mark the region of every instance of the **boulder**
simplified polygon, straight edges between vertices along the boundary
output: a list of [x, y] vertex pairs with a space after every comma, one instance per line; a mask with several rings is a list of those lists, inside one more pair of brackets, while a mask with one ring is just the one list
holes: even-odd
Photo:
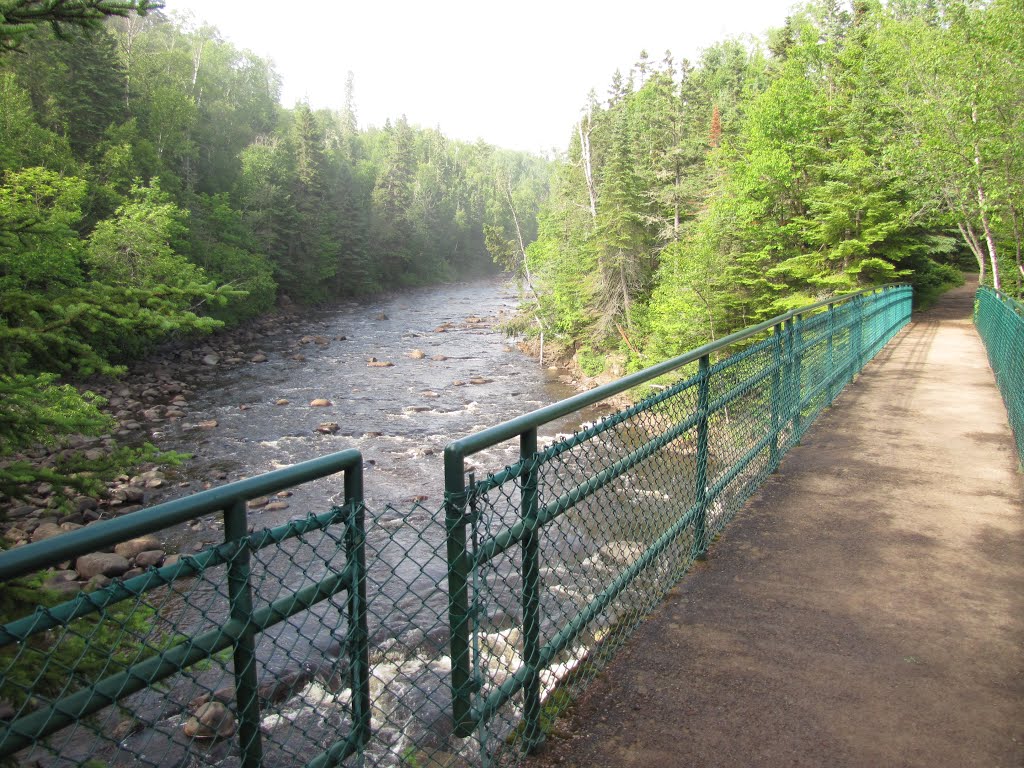
[[310, 404], [311, 407], [328, 407], [333, 405], [332, 401], [326, 398], [318, 398], [311, 401]]
[[340, 427], [337, 422], [324, 422], [316, 427], [316, 431], [323, 434], [334, 434], [339, 431]]
[[30, 540], [33, 542], [41, 541], [64, 533], [64, 531], [58, 524], [50, 522], [46, 522], [40, 524], [32, 533]]
[[257, 353], [250, 358], [250, 363], [263, 363], [268, 361], [267, 355], [262, 353]]
[[204, 356], [202, 359], [203, 364], [210, 366], [216, 366], [220, 361], [220, 357], [216, 354], [211, 353]]
[[94, 553], [80, 556], [75, 562], [75, 569], [82, 579], [91, 581], [98, 576], [113, 578], [122, 575], [130, 569], [130, 563], [126, 558], [116, 553]]
[[195, 714], [183, 725], [183, 732], [188, 738], [207, 739], [228, 738], [234, 734], [236, 726], [235, 718], [232, 712], [222, 703], [218, 701], [209, 701], [196, 709]]
[[154, 549], [141, 552], [135, 556], [135, 565], [140, 568], [157, 567], [164, 561], [165, 553], [160, 549]]
[[407, 356], [412, 359], [422, 359], [425, 357], [425, 353], [421, 350], [415, 349], [409, 352]]

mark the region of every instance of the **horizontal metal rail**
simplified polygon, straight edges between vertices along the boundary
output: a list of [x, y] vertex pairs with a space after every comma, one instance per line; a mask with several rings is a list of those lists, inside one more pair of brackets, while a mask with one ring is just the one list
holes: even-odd
[[463, 438], [449, 443], [445, 450], [445, 455], [467, 457], [500, 443], [517, 438], [521, 434], [561, 418], [682, 368], [716, 352], [729, 348], [747, 339], [768, 332], [792, 319], [854, 300], [882, 293], [901, 290], [910, 296], [910, 285], [896, 284], [882, 288], [868, 289], [815, 303], [772, 318], [630, 375], [571, 397]]

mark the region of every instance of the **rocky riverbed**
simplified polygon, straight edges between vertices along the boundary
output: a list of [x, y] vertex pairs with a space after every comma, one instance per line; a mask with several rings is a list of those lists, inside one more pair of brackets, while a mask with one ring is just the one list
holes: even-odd
[[[38, 541], [175, 497], [347, 447], [358, 447], [367, 459], [369, 493], [382, 502], [435, 501], [440, 495], [440, 453], [449, 440], [572, 393], [581, 384], [561, 369], [540, 369], [496, 329], [515, 309], [516, 297], [509, 285], [495, 280], [411, 291], [362, 303], [351, 302], [319, 310], [283, 312], [213, 336], [171, 344], [132, 366], [122, 378], [90, 380], [83, 386], [102, 397], [116, 425], [110, 434], [94, 438], [73, 436], [56, 448], [39, 447], [20, 456], [48, 468], [75, 451], [91, 461], [104, 459], [116, 446], [149, 444], [194, 455], [180, 466], [144, 465], [107, 483], [105, 492], [91, 497], [39, 482], [25, 499], [0, 499], [0, 531], [9, 547]], [[51, 587], [68, 592], [164, 563], [166, 555], [199, 550], [219, 537], [219, 521], [198, 521], [172, 537], [125, 544], [126, 552], [101, 553], [70, 564], [47, 579]], [[254, 500], [250, 505], [259, 526], [278, 524], [309, 509], [309, 498], [298, 511], [288, 491], [275, 498]]]

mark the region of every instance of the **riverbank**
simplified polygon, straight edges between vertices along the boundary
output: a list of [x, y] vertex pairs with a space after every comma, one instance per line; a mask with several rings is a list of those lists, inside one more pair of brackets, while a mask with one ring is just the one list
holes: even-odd
[[[318, 309], [278, 314], [229, 331], [167, 345], [135, 365], [121, 379], [93, 379], [84, 386], [102, 397], [116, 426], [109, 434], [96, 438], [74, 437], [61, 447], [29, 451], [23, 457], [51, 467], [74, 451], [96, 461], [108, 456], [116, 445], [139, 446], [149, 442], [162, 451], [182, 451], [195, 456], [176, 467], [147, 463], [106, 483], [103, 494], [87, 495], [39, 482], [24, 500], [0, 500], [0, 531], [9, 547], [37, 541], [189, 493], [347, 447], [362, 449], [381, 501], [439, 498], [439, 490], [429, 487], [441, 474], [436, 466], [444, 445], [455, 436], [572, 394], [588, 384], [559, 368], [550, 370], [526, 359], [498, 330], [515, 309], [518, 297], [502, 280], [485, 280], [467, 284], [421, 289]], [[150, 542], [139, 552], [189, 552], [206, 546], [219, 537], [218, 522], [211, 519], [171, 541]], [[286, 498], [259, 500], [252, 505], [255, 526], [279, 524], [316, 500]], [[164, 560], [148, 553], [141, 563], [112, 561], [98, 575], [108, 579]], [[86, 581], [94, 575], [62, 573], [58, 583]]]

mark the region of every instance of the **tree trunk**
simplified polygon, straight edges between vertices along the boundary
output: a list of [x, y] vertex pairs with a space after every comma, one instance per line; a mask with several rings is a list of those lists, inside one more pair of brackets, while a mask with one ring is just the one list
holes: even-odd
[[[529, 266], [520, 224], [516, 210], [513, 201], [510, 182], [506, 178], [506, 195], [515, 226], [520, 255], [522, 263], [525, 280], [539, 307], [540, 303], [540, 297], [534, 285]], [[535, 319], [541, 325], [542, 333], [541, 349], [543, 350], [543, 324], [538, 315]]]
[[979, 285], [983, 285], [985, 280], [986, 268], [985, 256], [973, 228], [968, 221], [960, 221], [958, 227], [964, 240], [975, 256], [979, 267]]
[[1001, 284], [997, 250], [995, 239], [985, 209], [985, 199], [982, 186], [979, 184], [977, 188], [977, 194], [979, 203], [980, 215], [985, 237], [989, 257], [992, 269], [993, 286], [997, 290], [1001, 290]]
[[577, 125], [581, 141], [581, 149], [584, 173], [586, 181], [592, 218], [596, 222], [597, 213], [596, 209], [597, 201], [596, 187], [593, 175], [590, 141], [590, 133], [592, 129], [592, 117], [591, 106], [588, 105], [586, 117], [586, 131], [583, 126], [583, 120]]

